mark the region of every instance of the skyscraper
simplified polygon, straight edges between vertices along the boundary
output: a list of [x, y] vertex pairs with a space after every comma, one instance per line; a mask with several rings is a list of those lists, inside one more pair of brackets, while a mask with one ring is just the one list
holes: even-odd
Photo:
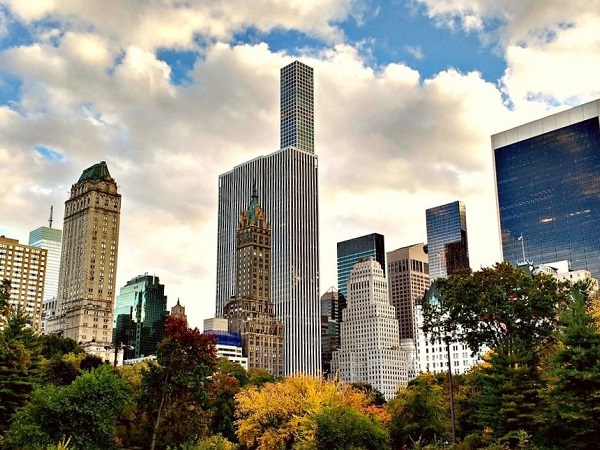
[[342, 318], [342, 306], [338, 290], [332, 287], [321, 296], [321, 310], [322, 326], [321, 330], [322, 360], [322, 371], [325, 376], [331, 373], [331, 364], [332, 352], [338, 349], [340, 345], [340, 325]]
[[387, 253], [388, 269], [388, 292], [390, 302], [394, 307], [399, 326], [399, 332], [400, 342], [406, 353], [408, 375], [409, 381], [418, 375], [419, 367], [417, 349], [418, 338], [420, 331], [417, 326], [415, 313], [417, 303], [422, 299], [430, 285], [428, 257], [425, 244], [420, 243], [401, 248]]
[[280, 136], [281, 148], [292, 146], [310, 153], [314, 153], [314, 105], [313, 82], [313, 69], [305, 64], [295, 61], [281, 69], [280, 76], [280, 116], [281, 120], [280, 127]]
[[273, 303], [270, 299], [271, 253], [271, 225], [267, 221], [263, 211], [259, 204], [257, 191], [255, 186], [250, 203], [245, 211], [241, 211], [237, 234], [237, 295], [225, 304], [224, 315], [228, 320], [228, 330], [241, 336], [243, 355], [248, 358], [248, 368], [261, 368], [277, 376], [283, 375], [283, 324], [275, 318]]
[[596, 279], [600, 274], [600, 135], [600, 99], [579, 106], [494, 135], [491, 139], [495, 166], [497, 201], [502, 248], [504, 260], [516, 263], [526, 259], [537, 265], [569, 259], [573, 270], [588, 269]]
[[[78, 342], [95, 344], [92, 352], [100, 351], [112, 342], [112, 329], [119, 233], [121, 200], [115, 180], [111, 177], [106, 163], [103, 161], [84, 170], [78, 181], [72, 185], [70, 197], [65, 204], [63, 237], [56, 318], [48, 323], [49, 332], [59, 333]], [[101, 355], [110, 360], [112, 351], [108, 350], [107, 355]]]
[[60, 229], [52, 228], [52, 207], [51, 209], [49, 227], [40, 227], [30, 232], [29, 237], [29, 245], [33, 247], [47, 249], [47, 255], [44, 290], [43, 309], [41, 327], [41, 331], [45, 333], [45, 323], [47, 318], [54, 316], [57, 302], [61, 249], [62, 232]]
[[47, 263], [47, 250], [22, 244], [17, 240], [0, 236], [0, 283], [7, 278], [11, 283], [10, 297], [9, 301], [11, 305], [23, 308], [30, 316], [31, 326], [38, 331], [41, 326], [45, 279]]
[[[216, 316], [223, 317], [224, 306], [236, 292], [236, 236], [239, 214], [245, 207], [255, 185], [261, 194], [262, 207], [272, 226], [271, 299], [275, 306], [276, 317], [284, 324], [284, 374], [300, 373], [321, 374], [320, 333], [318, 211], [318, 184], [317, 157], [310, 148], [288, 146], [288, 139], [283, 140], [283, 131], [286, 127], [286, 117], [281, 117], [282, 149], [267, 156], [261, 156], [240, 165], [219, 177], [219, 195], [217, 251]], [[298, 61], [283, 69], [286, 79], [281, 79], [282, 93], [282, 102], [287, 101], [285, 109], [313, 117], [313, 79], [305, 75], [313, 70]], [[303, 95], [294, 97], [292, 88], [287, 84], [287, 78], [293, 78], [302, 84]], [[304, 146], [300, 135], [294, 142]], [[289, 104], [287, 98], [293, 98], [295, 103]]]
[[159, 277], [146, 274], [131, 279], [120, 290], [115, 303], [113, 326], [113, 345], [123, 344], [134, 347], [130, 350], [125, 349], [125, 359], [145, 357], [156, 354], [157, 347], [164, 337], [164, 331], [167, 314], [167, 297], [164, 293], [165, 286], [160, 283]]
[[384, 236], [377, 233], [367, 235], [351, 239], [337, 243], [337, 268], [338, 290], [345, 298], [347, 292], [346, 285], [355, 264], [363, 258], [372, 256], [379, 263], [385, 274], [386, 270]]
[[466, 217], [466, 207], [460, 200], [451, 203], [431, 208], [426, 210], [426, 222], [430, 280], [432, 284], [437, 277], [446, 277], [460, 268], [469, 268], [469, 262]]
[[389, 303], [387, 281], [380, 264], [371, 257], [356, 263], [349, 279], [347, 306], [342, 312], [343, 318], [341, 325], [341, 342], [340, 349], [333, 352], [331, 364], [332, 373], [339, 373], [339, 378], [347, 382], [366, 382], [382, 392], [387, 400], [394, 397], [398, 388], [408, 383], [408, 375], [406, 353], [400, 346], [395, 308]]

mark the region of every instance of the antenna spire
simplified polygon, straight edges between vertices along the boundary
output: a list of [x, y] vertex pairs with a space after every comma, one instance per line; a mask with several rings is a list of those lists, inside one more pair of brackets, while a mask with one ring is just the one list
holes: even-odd
[[50, 209], [49, 224], [49, 228], [52, 228], [53, 218], [53, 205], [51, 205]]

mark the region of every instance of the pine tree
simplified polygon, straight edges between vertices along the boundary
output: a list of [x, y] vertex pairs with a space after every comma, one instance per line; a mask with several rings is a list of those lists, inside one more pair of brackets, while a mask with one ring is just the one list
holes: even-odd
[[549, 358], [547, 369], [545, 373], [548, 385], [545, 397], [546, 409], [541, 415], [541, 420], [544, 425], [542, 440], [545, 446], [575, 449], [597, 448], [600, 429], [600, 335], [594, 324], [593, 318], [586, 312], [587, 295], [582, 292], [574, 292], [572, 299], [560, 316], [560, 327], [556, 336], [558, 343], [556, 350]]

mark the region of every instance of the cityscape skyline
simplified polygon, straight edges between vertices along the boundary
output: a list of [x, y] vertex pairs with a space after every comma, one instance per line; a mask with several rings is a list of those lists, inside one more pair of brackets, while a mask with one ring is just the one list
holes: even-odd
[[[45, 222], [49, 206], [54, 205], [57, 224], [62, 223], [63, 206], [71, 184], [85, 167], [105, 159], [124, 197], [116, 287], [142, 272], [160, 274], [171, 303], [180, 297], [194, 326], [214, 314], [217, 196], [217, 176], [239, 163], [278, 150], [278, 69], [297, 59], [315, 69], [315, 147], [319, 156], [320, 260], [320, 294], [336, 283], [336, 243], [377, 230], [385, 236], [388, 249], [426, 241], [424, 210], [460, 198], [468, 208], [469, 256], [474, 270], [501, 260], [495, 209], [490, 135], [600, 97], [598, 34], [600, 15], [593, 2], [569, 11], [547, 2], [494, 5], [476, 1], [439, 3], [433, 0], [377, 4], [335, 2], [305, 5], [300, 13], [266, 3], [252, 12], [243, 7], [237, 15], [215, 13], [212, 6], [177, 8], [169, 3], [119, 6], [109, 20], [91, 6], [4, 1], [0, 14], [0, 140], [0, 234], [26, 243], [28, 233]], [[207, 27], [205, 17], [221, 17]]]

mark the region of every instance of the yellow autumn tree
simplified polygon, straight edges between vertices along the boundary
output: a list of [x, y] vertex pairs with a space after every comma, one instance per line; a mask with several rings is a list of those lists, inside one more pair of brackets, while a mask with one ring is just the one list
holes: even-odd
[[[272, 450], [284, 448], [312, 448], [315, 441], [316, 425], [315, 418], [326, 408], [341, 406], [348, 406], [364, 414], [369, 414], [369, 398], [363, 393], [353, 389], [345, 384], [304, 375], [290, 376], [279, 382], [265, 384], [262, 388], [251, 387], [243, 390], [236, 395], [237, 412], [238, 438], [243, 447], [262, 450]], [[373, 421], [380, 419], [376, 414], [372, 414]]]

